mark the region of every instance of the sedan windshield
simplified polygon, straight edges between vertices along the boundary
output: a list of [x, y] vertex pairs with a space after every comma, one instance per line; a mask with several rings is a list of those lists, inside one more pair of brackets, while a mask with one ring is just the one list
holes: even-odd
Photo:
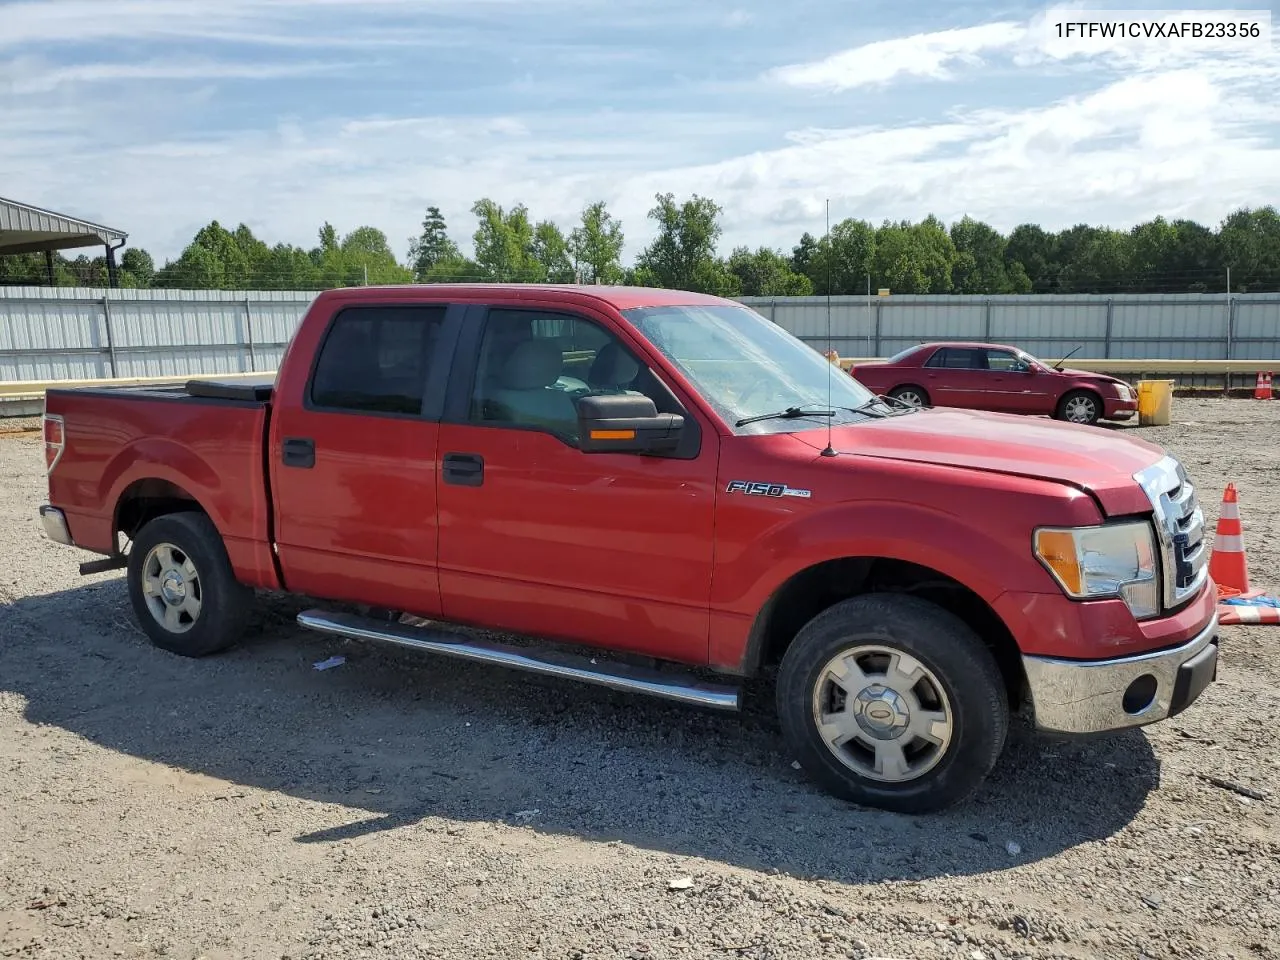
[[727, 423], [741, 433], [768, 433], [823, 428], [834, 422], [848, 422], [872, 415], [886, 416], [890, 409], [876, 401], [872, 393], [808, 345], [746, 306], [712, 305], [683, 305], [629, 309], [622, 312], [641, 334], [671, 361]]

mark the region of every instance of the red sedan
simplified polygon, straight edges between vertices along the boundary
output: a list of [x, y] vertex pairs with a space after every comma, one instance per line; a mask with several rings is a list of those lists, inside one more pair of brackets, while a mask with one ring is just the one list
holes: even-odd
[[850, 370], [851, 376], [873, 391], [913, 406], [945, 406], [1051, 417], [1075, 423], [1092, 424], [1100, 420], [1123, 420], [1132, 418], [1137, 409], [1136, 392], [1128, 383], [1105, 375], [1049, 365], [1012, 346], [974, 342], [935, 342], [911, 347], [886, 360], [858, 364]]

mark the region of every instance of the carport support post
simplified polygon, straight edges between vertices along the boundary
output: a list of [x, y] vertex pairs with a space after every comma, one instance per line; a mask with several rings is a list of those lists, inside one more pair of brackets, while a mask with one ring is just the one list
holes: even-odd
[[105, 256], [108, 274], [108, 281], [109, 287], [114, 288], [118, 287], [118, 273], [115, 256], [115, 250], [109, 244], [105, 246], [106, 255]]
[[45, 250], [45, 257], [48, 282], [49, 286], [56, 286], [56, 274], [54, 254], [52, 250]]

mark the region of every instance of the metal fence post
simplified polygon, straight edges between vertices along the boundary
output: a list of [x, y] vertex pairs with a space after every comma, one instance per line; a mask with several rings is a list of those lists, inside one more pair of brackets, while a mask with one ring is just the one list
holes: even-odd
[[114, 342], [111, 313], [109, 303], [109, 297], [104, 293], [102, 302], [109, 359], [110, 373], [112, 378], [118, 378], [117, 365], [117, 360]]
[[250, 298], [246, 296], [244, 302], [246, 325], [246, 336], [248, 349], [250, 372], [256, 372], [256, 360], [253, 333], [252, 320], [252, 315], [250, 305]]
[[984, 300], [984, 340], [989, 343], [992, 336], [992, 302], [990, 298]]
[[874, 335], [875, 339], [874, 356], [879, 358], [883, 353], [881, 344], [882, 336], [882, 315], [883, 299], [877, 299], [876, 303], [875, 314]]
[[1226, 341], [1225, 346], [1225, 359], [1232, 360], [1233, 344], [1234, 324], [1236, 305], [1236, 300], [1232, 298], [1230, 292], [1227, 292], [1227, 308], [1225, 337]]
[[1113, 328], [1113, 309], [1114, 303], [1113, 298], [1108, 297], [1106, 302], [1104, 355], [1104, 359], [1111, 359]]

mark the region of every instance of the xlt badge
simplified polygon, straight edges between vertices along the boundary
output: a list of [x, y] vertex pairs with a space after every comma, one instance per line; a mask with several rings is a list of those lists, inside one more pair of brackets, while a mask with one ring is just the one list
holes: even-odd
[[792, 488], [784, 484], [735, 480], [729, 482], [726, 488], [726, 493], [740, 493], [751, 496], [786, 497], [811, 498], [811, 490]]

